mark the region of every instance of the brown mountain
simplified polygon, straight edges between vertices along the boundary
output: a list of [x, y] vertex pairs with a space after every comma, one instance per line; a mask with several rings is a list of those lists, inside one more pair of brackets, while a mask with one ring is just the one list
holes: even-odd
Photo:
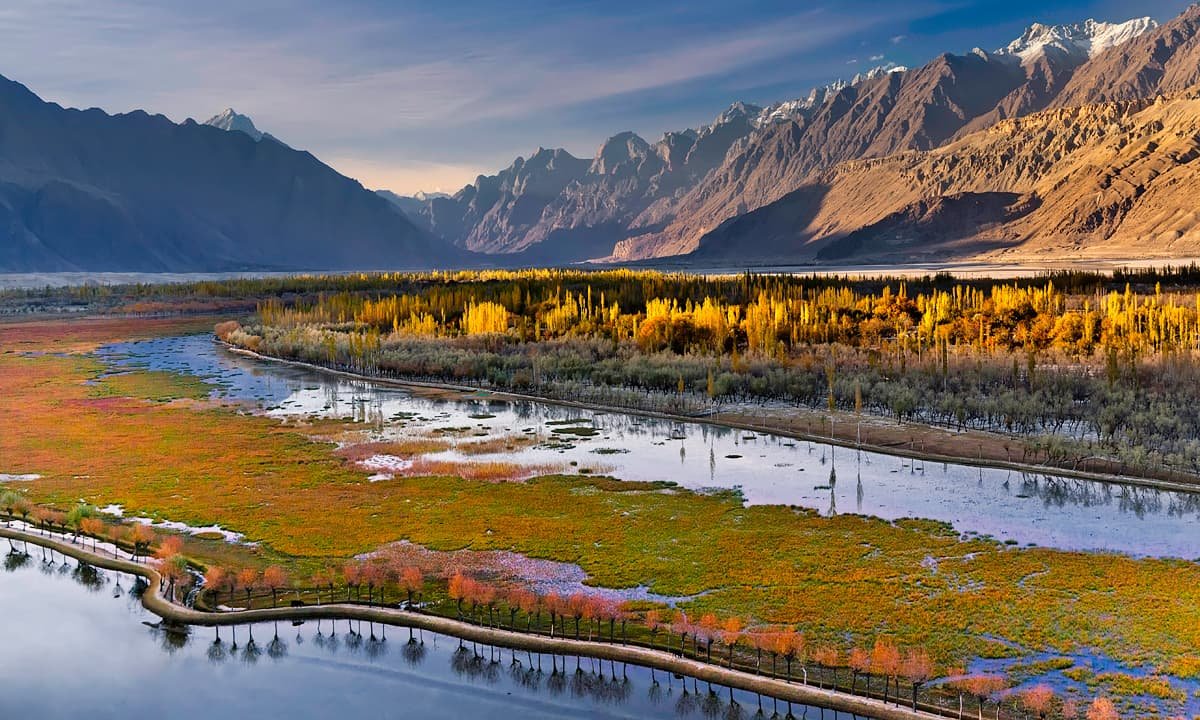
[[1002, 122], [931, 151], [913, 151], [874, 160], [849, 161], [830, 169], [776, 202], [733, 219], [706, 235], [691, 258], [703, 261], [745, 260], [751, 252], [764, 261], [896, 262], [943, 260], [950, 256], [1018, 259], [1079, 257], [1112, 258], [1192, 256], [1200, 251], [1200, 211], [1194, 210], [1194, 191], [1200, 180], [1200, 93], [1189, 92], [1168, 99], [1125, 101], [1050, 110]]

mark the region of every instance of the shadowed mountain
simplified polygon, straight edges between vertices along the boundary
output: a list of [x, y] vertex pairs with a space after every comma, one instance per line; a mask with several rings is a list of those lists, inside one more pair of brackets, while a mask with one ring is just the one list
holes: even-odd
[[111, 116], [98, 109], [76, 110], [45, 102], [18, 83], [0, 77], [0, 271], [109, 270], [136, 271], [212, 271], [242, 269], [426, 268], [474, 262], [469, 255], [419, 230], [391, 204], [307, 154], [277, 142], [260, 142], [239, 126], [236, 133], [190, 121], [180, 124], [141, 111]]

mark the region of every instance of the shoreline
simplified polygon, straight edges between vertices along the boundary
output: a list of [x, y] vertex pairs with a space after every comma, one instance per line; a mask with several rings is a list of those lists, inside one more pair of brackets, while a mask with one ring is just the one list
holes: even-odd
[[[407, 389], [417, 388], [453, 392], [484, 392], [497, 399], [535, 402], [596, 412], [617, 413], [657, 419], [766, 433], [782, 437], [886, 455], [893, 457], [990, 469], [1008, 470], [1037, 475], [1050, 475], [1109, 484], [1200, 495], [1200, 483], [1180, 482], [1156, 478], [1087, 471], [1044, 464], [1034, 464], [987, 456], [964, 456], [914, 450], [905, 451], [894, 446], [865, 441], [860, 443], [849, 438], [824, 436], [775, 425], [753, 423], [725, 417], [729, 413], [717, 412], [710, 416], [692, 416], [547, 398], [540, 396], [447, 383], [395, 379], [368, 375], [263, 354], [230, 344], [214, 336], [213, 340], [231, 352], [266, 362], [288, 365], [358, 381], [371, 382], [388, 387]], [[941, 431], [934, 426], [924, 425], [898, 426], [898, 428], [911, 427], [923, 430]], [[807, 416], [819, 415], [824, 420], [829, 413], [815, 413], [803, 408], [799, 410]], [[862, 418], [877, 423], [881, 418], [868, 414]]]
[[150, 565], [99, 555], [79, 546], [1, 526], [0, 538], [34, 544], [96, 567], [143, 577], [150, 584], [140, 599], [146, 610], [165, 620], [201, 627], [229, 626], [263, 622], [305, 620], [356, 620], [424, 630], [468, 641], [504, 648], [551, 654], [569, 655], [634, 664], [791, 702], [884, 720], [928, 720], [955, 717], [953, 713], [935, 713], [898, 704], [886, 704], [881, 700], [763, 676], [677, 656], [665, 651], [640, 646], [545, 636], [477, 625], [445, 617], [392, 608], [338, 603], [219, 612], [200, 611], [173, 603], [158, 594], [162, 576]]

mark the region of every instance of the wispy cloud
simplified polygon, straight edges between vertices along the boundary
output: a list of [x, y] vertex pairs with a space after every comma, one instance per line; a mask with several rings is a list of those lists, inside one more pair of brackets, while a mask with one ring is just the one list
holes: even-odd
[[334, 4], [308, 0], [157, 2], [150, 0], [7, 0], [0, 12], [0, 71], [63, 104], [123, 111], [141, 107], [177, 119], [206, 117], [228, 105], [251, 114], [263, 129], [365, 178], [435, 177], [444, 184], [457, 172], [465, 180], [539, 144], [582, 144], [585, 150], [603, 139], [601, 131], [580, 118], [603, 114], [609, 131], [644, 126], [692, 107], [706, 107], [696, 122], [720, 109], [707, 99], [715, 87], [730, 94], [720, 102], [736, 100], [740, 90], [807, 76], [819, 83], [833, 72], [829, 56], [861, 43], [866, 32], [887, 43], [886, 33], [938, 8], [940, 0], [903, 4], [876, 2], [869, 12], [835, 3], [798, 10], [754, 3], [736, 9], [715, 0], [657, 5], [631, 2], [527, 3], [503, 6], [483, 2], [390, 4], [358, 0]]

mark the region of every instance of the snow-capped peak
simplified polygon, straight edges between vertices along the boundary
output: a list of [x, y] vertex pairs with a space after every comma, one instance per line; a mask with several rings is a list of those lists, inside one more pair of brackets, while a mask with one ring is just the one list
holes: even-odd
[[426, 202], [435, 199], [451, 197], [447, 193], [435, 191], [425, 192], [427, 191], [417, 191], [411, 195], [412, 198], [421, 202]]
[[794, 119], [809, 112], [818, 107], [829, 97], [844, 89], [884, 75], [908, 71], [907, 67], [893, 63], [887, 63], [855, 75], [850, 80], [840, 79], [825, 86], [815, 87], [804, 97], [773, 104], [763, 109], [753, 123], [758, 127]]
[[1080, 23], [1053, 25], [1035, 23], [1029, 26], [1022, 35], [1005, 47], [996, 51], [996, 55], [1015, 58], [1024, 63], [1045, 53], [1048, 48], [1054, 48], [1080, 60], [1089, 59], [1103, 51], [1124, 43], [1159, 26], [1151, 17], [1141, 17], [1118, 23], [1098, 22], [1092, 18]]
[[207, 120], [204, 124], [228, 131], [239, 131], [248, 135], [256, 141], [261, 140], [265, 134], [256, 128], [252, 120], [248, 116], [238, 113], [232, 108], [227, 108], [220, 113]]

